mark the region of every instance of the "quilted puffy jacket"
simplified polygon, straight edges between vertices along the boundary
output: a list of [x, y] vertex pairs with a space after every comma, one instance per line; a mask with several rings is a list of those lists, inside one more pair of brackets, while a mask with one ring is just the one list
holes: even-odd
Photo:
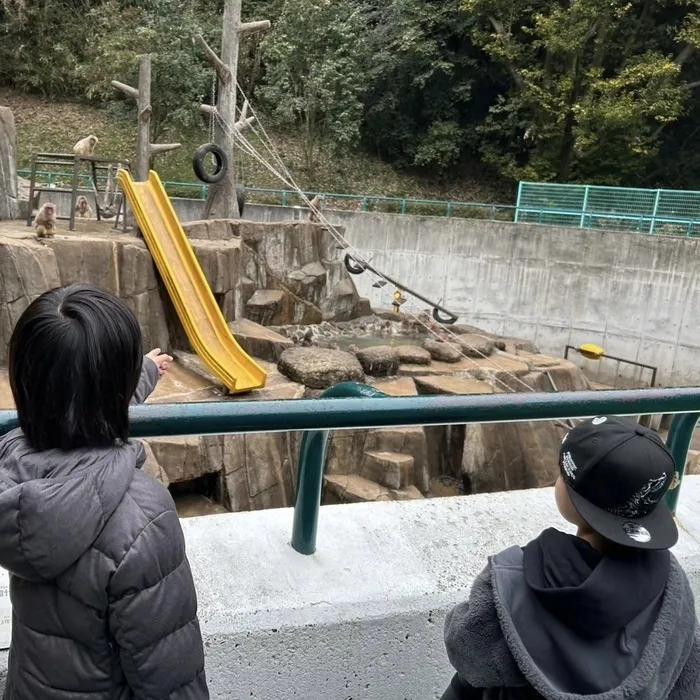
[[[203, 647], [196, 612], [196, 596], [179, 519], [168, 490], [139, 470], [145, 459], [144, 447], [136, 441], [106, 449], [35, 452], [19, 429], [0, 438], [0, 565], [10, 571], [10, 593], [13, 606], [13, 630], [4, 700], [123, 700], [139, 698], [154, 700], [207, 700]], [[158, 373], [154, 363], [146, 358], [135, 400], [143, 401], [156, 385]]]

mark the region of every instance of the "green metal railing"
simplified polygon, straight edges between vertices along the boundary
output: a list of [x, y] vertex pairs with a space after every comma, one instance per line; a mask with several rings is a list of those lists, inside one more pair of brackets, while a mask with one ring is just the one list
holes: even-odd
[[[513, 205], [393, 197], [387, 196], [313, 192], [304, 192], [306, 197], [311, 198], [319, 194], [335, 207], [348, 208], [344, 205], [355, 205], [361, 212], [380, 211], [388, 213], [411, 214], [426, 214], [450, 217], [512, 221], [516, 210]], [[296, 191], [277, 189], [246, 187], [250, 203], [272, 204], [284, 207], [307, 206]], [[208, 188], [206, 184], [191, 182], [163, 181], [166, 191], [172, 196], [180, 196], [202, 200], [207, 198]], [[72, 173], [38, 171], [36, 176], [49, 187], [71, 182]], [[91, 189], [89, 176], [83, 175], [80, 182]], [[19, 175], [28, 177], [32, 172], [28, 170], [18, 170]], [[106, 176], [98, 177], [98, 181], [106, 181]]]
[[[318, 430], [305, 433], [301, 440], [292, 540], [292, 545], [295, 550], [303, 554], [314, 554], [316, 547], [319, 513], [322, 494], [323, 478], [329, 434], [328, 430]], [[348, 382], [332, 387], [324, 392], [321, 398], [388, 398], [386, 394], [366, 385]]]
[[[582, 418], [605, 414], [630, 415], [675, 414], [667, 442], [677, 463], [677, 478], [668, 496], [669, 504], [675, 508], [686, 465], [688, 450], [700, 412], [700, 387], [660, 389], [535, 393], [389, 398], [379, 401], [362, 398], [325, 398], [293, 401], [225, 402], [136, 406], [130, 410], [132, 434], [135, 438], [262, 432], [314, 431], [302, 447], [292, 540], [297, 551], [309, 554], [315, 550], [316, 525], [318, 521], [326, 439], [319, 431], [403, 426], [440, 425]], [[0, 435], [17, 426], [17, 417], [15, 411], [0, 411]], [[359, 386], [348, 391], [375, 396], [373, 388]], [[349, 389], [337, 388], [342, 394]]]
[[[641, 190], [583, 185], [520, 182], [516, 205], [349, 194], [317, 192], [304, 192], [305, 197], [312, 198], [318, 194], [326, 200], [326, 207], [361, 211], [505, 221], [682, 237], [700, 237], [700, 193], [668, 190]], [[297, 192], [289, 190], [247, 187], [249, 202], [253, 204], [271, 204], [284, 207], [307, 206]], [[191, 182], [163, 181], [168, 195], [203, 200], [207, 199], [208, 189], [206, 184]], [[70, 183], [72, 173], [37, 171], [37, 177], [49, 186]], [[80, 184], [91, 190], [89, 175], [81, 175]], [[30, 170], [18, 170], [19, 175], [29, 176]], [[98, 176], [98, 181], [104, 181], [106, 176]]]
[[657, 189], [647, 189], [549, 183], [520, 182], [519, 186], [515, 223], [534, 223], [592, 229], [613, 230], [660, 235], [692, 237], [700, 236], [700, 192]]

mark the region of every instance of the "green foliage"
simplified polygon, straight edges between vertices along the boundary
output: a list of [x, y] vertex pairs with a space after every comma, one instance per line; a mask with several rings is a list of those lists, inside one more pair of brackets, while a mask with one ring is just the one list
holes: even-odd
[[364, 89], [364, 72], [366, 59], [365, 22], [360, 8], [344, 0], [286, 0], [283, 4], [274, 29], [264, 45], [266, 66], [265, 83], [261, 92], [278, 124], [294, 124], [299, 127], [304, 144], [305, 170], [313, 172], [324, 140], [331, 140], [339, 148], [351, 147], [358, 141], [362, 112], [361, 96]]
[[161, 138], [164, 133], [188, 130], [202, 124], [197, 108], [202, 101], [211, 102], [213, 71], [193, 44], [193, 36], [199, 33], [212, 34], [214, 30], [214, 19], [188, 0], [152, 0], [125, 5], [117, 0], [108, 0], [91, 12], [91, 21], [95, 24], [94, 48], [91, 60], [81, 66], [79, 73], [90, 99], [107, 102], [118, 96], [110, 82], [114, 79], [133, 86], [138, 86], [139, 55], [152, 53], [152, 120], [154, 139]]
[[[238, 76], [246, 92], [277, 126], [300, 137], [303, 177], [313, 182], [316, 169], [361, 147], [395, 166], [433, 176], [456, 178], [469, 169], [489, 170], [510, 181], [518, 179], [700, 187], [700, 0], [382, 0], [243, 0], [244, 20], [270, 18], [274, 30], [242, 40]], [[114, 90], [111, 80], [137, 85], [139, 54], [153, 53], [152, 97], [155, 138], [200, 139], [206, 124], [196, 106], [211, 99], [213, 71], [191, 38], [201, 32], [215, 49], [220, 47], [222, 0], [0, 0], [0, 83], [52, 99], [81, 99], [108, 106], [110, 113], [133, 117], [135, 106]]]
[[[474, 101], [473, 88], [479, 78], [484, 76], [469, 38], [473, 23], [461, 9], [459, 0], [389, 0], [371, 9], [372, 29], [369, 35], [371, 61], [365, 98], [366, 112], [363, 125], [364, 141], [382, 157], [387, 157], [403, 166], [421, 166], [441, 170], [452, 165], [458, 160], [469, 140], [469, 134], [485, 109]], [[487, 78], [482, 86], [486, 92], [490, 89]]]
[[87, 40], [91, 33], [91, 26], [87, 18], [92, 7], [90, 0], [0, 0], [0, 84], [11, 84], [30, 92], [37, 92], [48, 98], [60, 98], [77, 94], [80, 88], [76, 73], [77, 67], [84, 58], [89, 47]]
[[509, 89], [499, 95], [479, 129], [481, 155], [507, 177], [516, 179], [573, 180], [618, 184], [638, 180], [650, 168], [657, 155], [664, 127], [679, 120], [688, 96], [681, 76], [682, 62], [683, 44], [698, 34], [698, 17], [686, 13], [691, 3], [615, 2], [608, 0], [582, 0], [564, 4], [543, 0], [465, 0], [463, 7], [481, 20], [473, 38], [507, 75]]

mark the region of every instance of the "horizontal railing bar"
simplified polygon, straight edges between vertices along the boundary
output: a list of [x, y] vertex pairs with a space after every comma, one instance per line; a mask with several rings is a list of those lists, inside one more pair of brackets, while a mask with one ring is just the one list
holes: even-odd
[[[131, 428], [133, 437], [147, 437], [318, 430], [363, 429], [398, 426], [439, 425], [581, 418], [603, 414], [636, 415], [662, 413], [668, 414], [700, 412], [700, 387], [655, 389], [477, 395], [413, 397], [400, 397], [377, 401], [358, 399], [307, 399], [283, 401], [243, 402], [228, 401], [205, 403], [157, 404], [131, 408]], [[18, 425], [15, 411], [0, 411], [0, 435]]]

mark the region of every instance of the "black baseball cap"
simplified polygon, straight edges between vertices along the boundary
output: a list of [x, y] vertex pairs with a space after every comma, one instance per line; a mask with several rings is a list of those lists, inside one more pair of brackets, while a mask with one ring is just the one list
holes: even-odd
[[561, 449], [560, 462], [561, 472], [574, 507], [591, 528], [607, 539], [624, 546], [646, 549], [669, 549], [678, 541], [678, 531], [673, 517], [664, 497], [673, 481], [676, 469], [673, 457], [660, 437], [653, 431], [640, 425], [631, 419], [613, 416], [601, 416], [581, 422], [565, 436]]

